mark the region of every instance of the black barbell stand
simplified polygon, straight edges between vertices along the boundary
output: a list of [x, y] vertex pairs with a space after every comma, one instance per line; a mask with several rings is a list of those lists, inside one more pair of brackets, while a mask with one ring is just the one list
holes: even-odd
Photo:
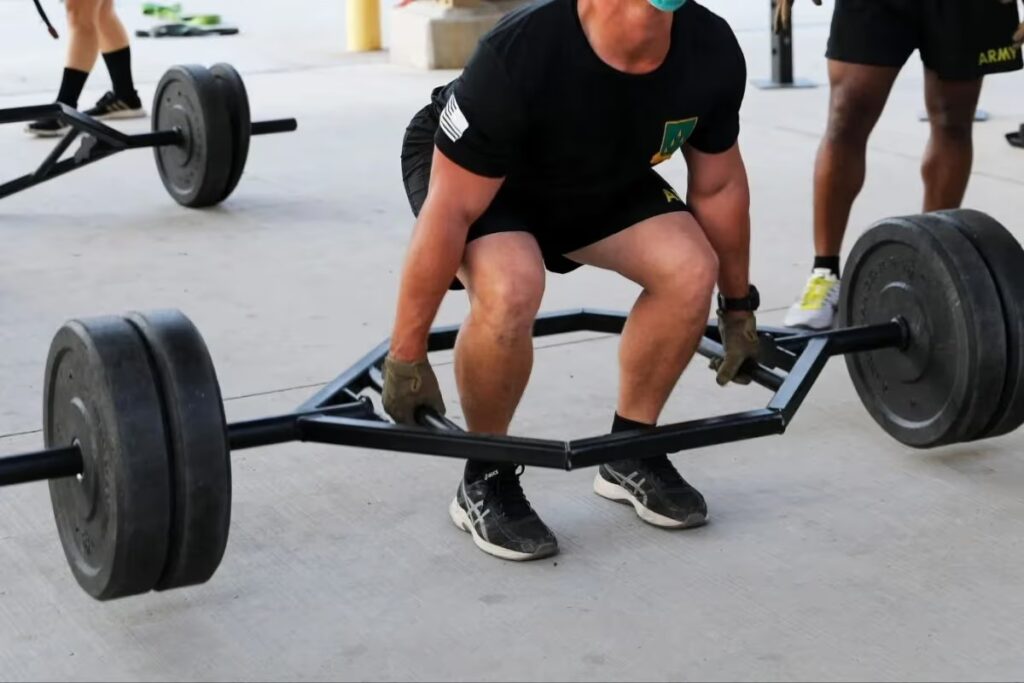
[[807, 79], [800, 79], [794, 78], [792, 20], [777, 34], [774, 29], [774, 18], [778, 0], [770, 0], [770, 17], [769, 28], [771, 47], [771, 53], [772, 75], [770, 79], [755, 79], [751, 82], [758, 88], [767, 90], [780, 89], [799, 89], [816, 88], [818, 84]]

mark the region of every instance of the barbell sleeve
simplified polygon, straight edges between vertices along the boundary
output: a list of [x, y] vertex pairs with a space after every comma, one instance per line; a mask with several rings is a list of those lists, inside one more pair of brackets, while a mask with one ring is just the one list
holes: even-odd
[[65, 447], [45, 450], [8, 457], [0, 458], [0, 486], [4, 486], [74, 476], [81, 473], [83, 469], [82, 453], [77, 444]]
[[280, 119], [252, 122], [250, 132], [251, 136], [292, 132], [297, 130], [297, 120], [292, 117], [287, 119]]
[[[301, 418], [315, 415], [361, 417], [372, 414], [372, 404], [367, 400], [360, 400], [315, 410], [292, 413], [228, 424], [226, 428], [231, 451], [302, 440], [299, 425]], [[8, 456], [0, 458], [0, 487], [75, 476], [83, 473], [84, 464], [81, 450], [77, 444]]]

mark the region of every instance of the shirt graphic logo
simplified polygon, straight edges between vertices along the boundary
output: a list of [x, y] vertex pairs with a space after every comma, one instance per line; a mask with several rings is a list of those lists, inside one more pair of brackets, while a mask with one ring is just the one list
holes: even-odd
[[465, 133], [469, 127], [469, 123], [461, 111], [454, 94], [449, 99], [447, 104], [440, 117], [440, 126], [449, 139], [456, 143]]
[[676, 192], [670, 189], [665, 189], [663, 190], [667, 203], [670, 203], [674, 201], [682, 203], [682, 201]]
[[657, 165], [671, 158], [674, 154], [686, 141], [692, 134], [698, 123], [698, 116], [683, 120], [666, 122], [661, 148], [651, 159], [651, 165]]

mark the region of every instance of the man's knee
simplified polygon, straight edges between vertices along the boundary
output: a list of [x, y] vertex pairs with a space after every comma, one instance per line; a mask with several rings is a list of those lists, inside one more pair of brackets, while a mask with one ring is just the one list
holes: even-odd
[[843, 144], [865, 144], [876, 123], [885, 104], [886, 93], [878, 92], [867, 84], [847, 84], [834, 88], [831, 95], [826, 139], [832, 142]]
[[490, 326], [501, 330], [503, 334], [517, 337], [531, 334], [534, 320], [542, 302], [545, 284], [543, 267], [525, 263], [508, 269], [481, 282], [473, 283], [470, 288], [471, 304], [474, 317]]
[[96, 0], [66, 0], [66, 11], [68, 24], [71, 30], [78, 32], [89, 31], [94, 31], [96, 27], [97, 16], [99, 9], [101, 3]]
[[652, 280], [645, 288], [652, 293], [664, 293], [679, 301], [682, 306], [691, 307], [694, 301], [709, 301], [719, 275], [719, 258], [709, 243], [703, 241], [689, 248], [685, 252], [669, 253], [661, 260]]
[[974, 112], [973, 108], [967, 109], [955, 106], [940, 107], [928, 113], [933, 136], [939, 137], [947, 141], [965, 143], [972, 141]]

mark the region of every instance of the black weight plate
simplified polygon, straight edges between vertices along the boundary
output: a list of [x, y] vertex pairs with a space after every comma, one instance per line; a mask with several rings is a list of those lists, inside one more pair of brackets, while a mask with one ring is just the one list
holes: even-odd
[[44, 393], [44, 433], [47, 448], [79, 444], [84, 460], [83, 475], [50, 481], [51, 500], [60, 537], [71, 570], [84, 591], [102, 601], [150, 591], [159, 579], [165, 563], [171, 510], [168, 460], [160, 401], [148, 354], [136, 331], [121, 318], [106, 317], [69, 321], [56, 333], [48, 355]]
[[127, 319], [141, 334], [152, 356], [165, 409], [164, 416], [170, 454], [173, 510], [166, 567], [156, 586], [158, 591], [207, 582], [212, 577], [223, 557], [228, 539], [231, 503], [231, 475], [226, 425], [220, 389], [209, 352], [199, 332], [186, 316], [175, 310], [128, 314]]
[[910, 328], [909, 347], [846, 355], [847, 367], [860, 398], [873, 418], [892, 436], [906, 445], [924, 448], [961, 441], [990, 420], [997, 407], [1006, 367], [1005, 327], [994, 281], [971, 242], [953, 226], [912, 216], [878, 222], [856, 242], [846, 267], [841, 296], [841, 325], [852, 326], [880, 323], [901, 317]]
[[1007, 334], [1007, 370], [999, 405], [991, 421], [971, 438], [988, 438], [1003, 435], [1016, 430], [1024, 421], [1024, 248], [1003, 225], [988, 215], [974, 210], [963, 209], [939, 212], [935, 220], [942, 219], [951, 222], [968, 237], [987, 265], [999, 292]]
[[180, 144], [154, 147], [154, 152], [159, 174], [168, 193], [181, 205], [193, 208], [210, 206], [219, 202], [227, 183], [233, 156], [230, 122], [223, 93], [214, 76], [204, 67], [192, 65], [171, 67], [158, 84], [154, 100], [152, 126], [154, 131], [177, 129], [182, 137]]
[[241, 76], [230, 64], [218, 63], [211, 67], [210, 71], [221, 86], [226, 101], [233, 138], [233, 148], [231, 166], [226, 187], [221, 196], [221, 201], [228, 198], [236, 187], [243, 173], [246, 164], [250, 141], [251, 125], [251, 116], [247, 92]]

